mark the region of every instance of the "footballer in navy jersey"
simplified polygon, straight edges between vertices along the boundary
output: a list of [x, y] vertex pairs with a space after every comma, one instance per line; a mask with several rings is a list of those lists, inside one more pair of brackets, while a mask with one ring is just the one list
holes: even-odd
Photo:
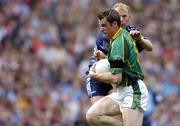
[[[88, 95], [90, 98], [96, 96], [104, 96], [108, 95], [109, 92], [112, 88], [111, 84], [106, 84], [102, 82], [95, 80], [90, 79], [89, 75], [89, 71], [87, 71], [86, 74], [87, 74], [86, 79], [86, 86], [88, 94]], [[107, 54], [110, 46], [109, 43], [109, 39], [104, 36], [102, 32], [99, 32], [99, 33], [96, 39], [96, 43], [95, 45], [94, 52], [98, 50], [102, 51], [106, 56]], [[90, 59], [89, 64], [89, 70], [90, 68], [93, 64], [97, 62], [97, 60], [93, 55]]]
[[[98, 96], [104, 96], [108, 95], [109, 92], [112, 88], [111, 84], [105, 84], [102, 82], [95, 80], [90, 79], [89, 74], [88, 76], [88, 72], [85, 74], [87, 74], [86, 79], [86, 86], [89, 97]], [[99, 33], [96, 39], [96, 44], [94, 50], [95, 51], [99, 50], [103, 52], [106, 56], [108, 52], [108, 51], [110, 48], [109, 40], [108, 38], [104, 36], [102, 32], [99, 32]], [[137, 27], [133, 25], [127, 25], [125, 29], [129, 32], [133, 30], [135, 30], [139, 31]], [[95, 63], [97, 62], [97, 59], [93, 56], [92, 56], [89, 62], [89, 68]], [[138, 50], [139, 54], [143, 49], [143, 48], [140, 44], [140, 42], [136, 41], [134, 42], [136, 42], [136, 46]]]

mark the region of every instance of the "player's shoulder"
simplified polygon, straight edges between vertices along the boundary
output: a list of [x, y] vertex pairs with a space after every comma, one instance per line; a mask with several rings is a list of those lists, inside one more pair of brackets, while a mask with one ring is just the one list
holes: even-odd
[[104, 42], [108, 42], [110, 40], [105, 36], [104, 35], [102, 32], [99, 32], [96, 39], [96, 43], [102, 42], [106, 41]]
[[139, 31], [138, 27], [134, 25], [128, 25], [124, 28], [129, 32], [133, 30], [138, 30]]

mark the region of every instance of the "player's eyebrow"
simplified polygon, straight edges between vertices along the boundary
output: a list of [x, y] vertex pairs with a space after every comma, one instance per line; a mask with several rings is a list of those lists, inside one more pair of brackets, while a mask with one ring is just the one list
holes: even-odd
[[126, 17], [128, 15], [125, 14], [123, 14], [121, 15], [118, 16]]

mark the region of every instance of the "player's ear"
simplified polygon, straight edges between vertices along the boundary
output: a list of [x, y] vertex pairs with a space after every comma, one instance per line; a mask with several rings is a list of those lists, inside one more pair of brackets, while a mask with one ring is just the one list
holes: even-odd
[[129, 15], [128, 18], [128, 22], [131, 23], [133, 22], [133, 19], [131, 15]]
[[117, 21], [113, 21], [112, 24], [114, 26], [118, 25]]
[[131, 15], [129, 15], [129, 19], [131, 19]]

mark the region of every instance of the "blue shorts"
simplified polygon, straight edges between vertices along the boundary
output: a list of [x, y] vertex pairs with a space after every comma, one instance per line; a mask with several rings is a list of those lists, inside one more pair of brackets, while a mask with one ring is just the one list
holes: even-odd
[[89, 76], [88, 74], [86, 77], [86, 87], [88, 95], [90, 98], [96, 96], [104, 96], [108, 95], [109, 91], [113, 88], [112, 87], [110, 84], [101, 82], [96, 80], [92, 80]]

